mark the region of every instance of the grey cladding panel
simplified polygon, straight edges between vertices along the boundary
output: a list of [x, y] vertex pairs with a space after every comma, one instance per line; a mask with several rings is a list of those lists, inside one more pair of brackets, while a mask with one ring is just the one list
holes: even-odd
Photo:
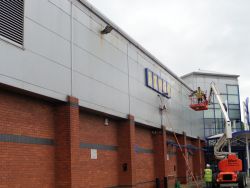
[[32, 85], [62, 94], [65, 94], [65, 98], [70, 92], [70, 70], [60, 65], [50, 61], [47, 59], [33, 53], [27, 50], [23, 51], [18, 48], [13, 48], [12, 46], [0, 41], [0, 74], [6, 76], [15, 80], [22, 81], [23, 83], [30, 84], [31, 91], [37, 92], [41, 92], [36, 90], [31, 89]]
[[1, 0], [0, 3], [0, 36], [2, 36], [12, 41], [21, 45], [23, 45], [23, 30], [24, 10], [24, 1], [22, 0]]
[[46, 57], [51, 60], [62, 65], [67, 67], [70, 68], [70, 42], [40, 25], [29, 19], [25, 19], [25, 34], [29, 35], [29, 37], [26, 37], [25, 44], [25, 48], [42, 56]]
[[127, 57], [127, 55], [117, 48], [105, 40], [99, 35], [91, 31], [85, 26], [76, 21], [74, 21], [74, 43], [80, 48], [87, 51], [98, 58], [107, 63], [108, 63], [122, 71], [126, 73], [128, 72]]
[[88, 77], [75, 72], [74, 75], [73, 95], [79, 97], [79, 99], [91, 104], [91, 103], [104, 108], [111, 109], [120, 113], [127, 114], [128, 114], [129, 110], [128, 108], [129, 106], [128, 94], [111, 87], [101, 82]]
[[75, 71], [90, 78], [97, 80], [100, 82], [104, 83], [109, 86], [119, 90], [125, 93], [128, 93], [128, 75], [117, 68], [108, 63], [105, 62], [93, 55], [82, 49], [75, 46], [74, 49], [74, 71]]
[[[25, 0], [25, 17], [37, 23], [43, 27], [68, 40], [70, 40], [70, 30], [71, 32], [70, 25], [70, 15], [66, 13], [68, 12], [63, 11], [67, 8], [61, 9], [60, 6], [56, 6], [57, 4], [58, 3], [54, 3], [54, 1], [56, 1], [61, 4], [62, 4], [66, 7], [70, 7], [70, 3], [69, 1], [61, 0], [53, 0], [53, 2], [48, 0]], [[25, 39], [30, 35], [26, 34], [25, 35]]]

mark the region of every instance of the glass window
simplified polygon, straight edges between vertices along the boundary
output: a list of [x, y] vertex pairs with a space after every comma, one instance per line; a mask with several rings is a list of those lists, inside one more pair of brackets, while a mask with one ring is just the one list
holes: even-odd
[[222, 118], [221, 110], [219, 109], [215, 109], [215, 118]]
[[204, 113], [204, 118], [214, 118], [214, 109], [207, 109], [209, 110], [205, 110]]
[[[220, 96], [223, 103], [225, 103], [226, 100], [227, 102], [227, 95], [223, 94], [220, 95]], [[218, 101], [216, 97], [213, 98], [215, 98], [214, 103], [218, 104]], [[217, 108], [217, 107], [216, 106], [216, 108]], [[219, 107], [218, 106], [218, 108], [219, 108]]]
[[232, 109], [240, 109], [240, 107], [237, 103], [237, 105], [229, 105], [229, 110]]
[[215, 129], [205, 129], [205, 135], [206, 137], [211, 136], [216, 134], [215, 131]]
[[231, 94], [238, 95], [238, 86], [233, 86], [227, 85], [227, 90], [228, 94]]
[[220, 109], [220, 105], [218, 104], [214, 104], [214, 108]]
[[241, 122], [238, 120], [233, 120], [232, 123], [232, 131], [239, 131], [243, 130], [243, 128]]
[[231, 110], [230, 109], [229, 114], [230, 119], [240, 119], [240, 110]]
[[221, 96], [221, 99], [223, 103], [226, 101], [227, 101], [227, 95], [223, 94], [219, 95]]
[[204, 119], [205, 127], [206, 128], [212, 129], [210, 128], [215, 129], [215, 120], [213, 119]]
[[216, 129], [219, 129], [223, 130], [224, 128], [224, 120], [222, 119], [216, 119]]
[[231, 104], [239, 104], [239, 97], [236, 95], [228, 95], [228, 103]]

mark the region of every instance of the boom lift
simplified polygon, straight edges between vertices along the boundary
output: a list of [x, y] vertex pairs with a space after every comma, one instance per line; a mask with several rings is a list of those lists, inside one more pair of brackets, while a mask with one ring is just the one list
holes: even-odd
[[[210, 86], [210, 90], [208, 99], [199, 104], [191, 104], [190, 107], [195, 110], [191, 105], [196, 106], [199, 111], [208, 109], [208, 106], [211, 102], [212, 95], [214, 94], [217, 100], [224, 118], [225, 122], [225, 130], [223, 134], [218, 140], [214, 146], [214, 154], [216, 159], [220, 160], [218, 164], [219, 172], [214, 174], [213, 179], [213, 186], [214, 188], [219, 187], [224, 184], [231, 184], [238, 185], [239, 188], [245, 188], [246, 184], [246, 179], [245, 174], [241, 172], [242, 170], [242, 161], [238, 158], [236, 154], [231, 152], [231, 148], [229, 147], [229, 151], [227, 152], [223, 151], [224, 146], [228, 143], [229, 145], [230, 146], [230, 141], [232, 137], [232, 133], [231, 122], [228, 115], [227, 111], [222, 101], [218, 91], [214, 83], [212, 82]], [[201, 106], [201, 108], [198, 107]]]

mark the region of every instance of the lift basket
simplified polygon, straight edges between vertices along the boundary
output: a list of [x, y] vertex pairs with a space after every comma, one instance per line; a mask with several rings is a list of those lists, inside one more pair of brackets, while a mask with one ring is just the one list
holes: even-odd
[[201, 111], [208, 110], [208, 101], [206, 100], [201, 101], [203, 102], [198, 103], [198, 101], [196, 97], [190, 97], [191, 103], [189, 106], [191, 106], [189, 107], [196, 111]]

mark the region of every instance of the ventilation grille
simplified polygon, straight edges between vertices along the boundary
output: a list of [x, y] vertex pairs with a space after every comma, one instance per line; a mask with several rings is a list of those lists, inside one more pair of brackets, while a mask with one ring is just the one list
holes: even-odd
[[23, 45], [23, 30], [24, 4], [24, 0], [0, 0], [0, 36], [1, 36], [21, 45]]

